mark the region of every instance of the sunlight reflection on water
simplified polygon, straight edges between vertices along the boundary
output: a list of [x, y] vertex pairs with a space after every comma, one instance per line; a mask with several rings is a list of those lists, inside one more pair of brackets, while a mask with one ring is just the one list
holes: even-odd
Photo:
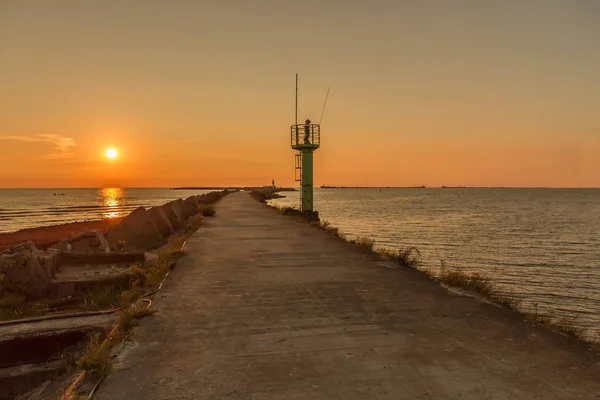
[[117, 210], [122, 202], [123, 198], [123, 190], [119, 188], [105, 188], [100, 190], [100, 195], [101, 199], [100, 203], [107, 208], [102, 214], [103, 218], [115, 218], [121, 216], [125, 212]]

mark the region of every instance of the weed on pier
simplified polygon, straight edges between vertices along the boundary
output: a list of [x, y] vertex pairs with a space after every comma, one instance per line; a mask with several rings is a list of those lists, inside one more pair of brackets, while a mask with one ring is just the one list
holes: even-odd
[[216, 210], [214, 206], [210, 205], [207, 205], [202, 208], [202, 215], [208, 217], [214, 216], [216, 212]]
[[98, 335], [92, 336], [86, 347], [85, 351], [76, 364], [78, 368], [84, 370], [95, 378], [102, 378], [106, 377], [112, 368], [113, 361], [110, 352], [111, 348], [118, 342], [125, 339], [129, 331], [138, 324], [138, 320], [155, 312], [143, 306], [132, 306], [119, 314], [118, 326], [110, 332], [103, 342]]
[[382, 258], [393, 262], [403, 267], [408, 268], [414, 269], [418, 268], [421, 263], [420, 256], [421, 258], [421, 254], [417, 247], [413, 246], [407, 246], [397, 250], [393, 250], [385, 248], [378, 249], [378, 252]]
[[349, 239], [348, 242], [356, 245], [362, 248], [372, 251], [374, 246], [375, 242], [373, 239], [366, 237], [359, 237], [356, 239]]
[[99, 335], [93, 335], [87, 345], [86, 350], [77, 363], [76, 362], [77, 367], [86, 371], [93, 376], [97, 378], [102, 378], [108, 375], [112, 367], [112, 361], [109, 356], [107, 347], [102, 345], [104, 344], [100, 339]]
[[533, 308], [522, 312], [528, 320], [536, 322], [549, 328], [562, 333], [568, 336], [573, 337], [588, 342], [593, 342], [593, 338], [589, 338], [587, 330], [576, 325], [575, 320], [563, 317], [557, 319], [552, 317], [555, 311], [550, 310], [548, 314], [541, 313], [538, 308], [538, 304], [534, 303]]
[[339, 228], [332, 226], [328, 221], [324, 220], [319, 220], [321, 221], [311, 221], [310, 224], [323, 230], [329, 234], [338, 237], [344, 238], [344, 235], [340, 232]]

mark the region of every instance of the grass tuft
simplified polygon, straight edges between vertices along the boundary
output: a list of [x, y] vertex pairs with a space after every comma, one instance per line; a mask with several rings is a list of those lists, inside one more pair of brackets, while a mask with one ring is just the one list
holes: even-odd
[[[536, 322], [549, 328], [564, 334], [583, 341], [592, 343], [593, 341], [588, 335], [588, 331], [584, 328], [577, 326], [575, 319], [573, 319], [562, 317], [558, 319], [554, 318], [550, 315], [540, 313], [537, 306], [537, 303], [534, 303], [533, 307], [534, 308], [523, 312], [528, 320]], [[549, 314], [555, 314], [551, 309]]]
[[429, 274], [435, 279], [443, 283], [453, 286], [463, 288], [472, 292], [477, 293], [507, 308], [515, 310], [519, 310], [522, 302], [512, 294], [507, 294], [500, 291], [489, 276], [476, 272], [465, 272], [447, 267], [446, 261], [441, 260], [441, 268], [439, 274]]
[[575, 320], [564, 317], [557, 320], [552, 320], [548, 323], [545, 324], [553, 329], [572, 337], [582, 340], [587, 340], [587, 330], [583, 328], [576, 325]]
[[[194, 233], [195, 231], [201, 227], [204, 221], [204, 218], [201, 214], [201, 213], [194, 216], [190, 217], [185, 227], [183, 234], [184, 237], [187, 237]], [[172, 240], [171, 238], [170, 241]]]
[[205, 205], [202, 209], [202, 215], [206, 217], [210, 217], [215, 215], [216, 214], [216, 210], [214, 206], [212, 205]]
[[289, 215], [294, 214], [299, 212], [300, 211], [291, 206], [278, 206], [276, 207], [279, 214], [285, 215]]
[[440, 272], [435, 278], [441, 282], [452, 286], [464, 288], [488, 297], [494, 293], [494, 287], [489, 277], [476, 272], [464, 272], [459, 270], [447, 268], [445, 261], [441, 261], [442, 266]]
[[312, 220], [311, 225], [318, 227], [323, 230], [329, 234], [338, 237], [342, 237], [343, 239], [343, 236], [340, 231], [339, 228], [332, 226], [328, 221], [324, 220], [319, 220], [321, 221], [313, 221]]
[[139, 286], [134, 286], [129, 289], [121, 293], [121, 305], [125, 307], [133, 303], [141, 297], [143, 293], [142, 288]]
[[144, 286], [147, 278], [147, 270], [143, 266], [138, 264], [135, 264], [130, 266], [128, 270], [130, 277], [131, 287], [140, 286]]
[[91, 290], [91, 291], [87, 293], [84, 300], [84, 304], [92, 309], [102, 309], [108, 307], [114, 306], [119, 304], [120, 300], [120, 296], [121, 290], [120, 290], [114, 286], [108, 286], [104, 287], [100, 286]]
[[109, 348], [108, 346], [103, 346], [102, 342], [100, 339], [99, 335], [93, 335], [90, 339], [86, 347], [86, 351], [76, 363], [77, 367], [86, 371], [97, 378], [103, 378], [108, 375], [112, 367], [112, 361], [109, 356], [108, 352]]
[[0, 309], [13, 309], [21, 307], [25, 301], [25, 297], [23, 296], [12, 293], [5, 293], [0, 299]]
[[383, 258], [393, 262], [403, 267], [415, 269], [421, 264], [421, 254], [417, 247], [413, 246], [408, 246], [398, 250], [394, 250], [383, 248], [378, 250], [379, 253]]
[[109, 374], [112, 368], [112, 360], [110, 356], [110, 350], [117, 340], [120, 340], [129, 331], [138, 324], [138, 320], [146, 316], [153, 314], [155, 312], [141, 306], [136, 307], [131, 307], [119, 314], [118, 329], [111, 332], [117, 332], [112, 336], [107, 337], [104, 342], [100, 340], [100, 335], [95, 335], [90, 338], [85, 351], [76, 364], [77, 367], [87, 372], [97, 378], [104, 378]]
[[358, 237], [358, 238], [354, 240], [350, 240], [349, 242], [358, 246], [361, 247], [365, 248], [371, 251], [372, 251], [374, 246], [375, 242], [373, 239], [366, 237]]
[[133, 306], [119, 314], [119, 320], [120, 328], [122, 332], [126, 332], [138, 324], [138, 320], [154, 313], [154, 311], [147, 309], [149, 308], [138, 306]]

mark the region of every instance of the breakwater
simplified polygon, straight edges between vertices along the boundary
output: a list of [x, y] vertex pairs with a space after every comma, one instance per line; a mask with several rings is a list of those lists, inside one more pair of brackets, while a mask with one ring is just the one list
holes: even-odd
[[[147, 209], [140, 206], [106, 231], [94, 230], [83, 232], [54, 244], [46, 249], [38, 249], [33, 242], [27, 241], [0, 252], [0, 400], [12, 399], [29, 391], [43, 382], [52, 382], [40, 390], [60, 390], [60, 377], [74, 367], [73, 362], [84, 354], [98, 337], [103, 338], [117, 319], [131, 318], [131, 312], [145, 311], [150, 296], [175, 264], [174, 256], [181, 248], [186, 237], [202, 225], [204, 215], [213, 215], [215, 203], [229, 192], [223, 191], [191, 196]], [[145, 306], [140, 310], [139, 301]]]

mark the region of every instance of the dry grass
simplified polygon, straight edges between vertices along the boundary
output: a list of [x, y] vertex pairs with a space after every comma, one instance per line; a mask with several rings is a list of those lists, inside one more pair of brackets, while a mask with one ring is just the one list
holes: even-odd
[[461, 271], [456, 269], [448, 268], [447, 264], [442, 259], [440, 272], [436, 274], [430, 273], [433, 278], [448, 285], [461, 288], [481, 295], [489, 299], [498, 304], [510, 309], [519, 310], [521, 303], [514, 295], [504, 293], [498, 289], [489, 276], [476, 272], [469, 272]]
[[98, 335], [94, 335], [90, 339], [86, 347], [86, 350], [76, 364], [78, 368], [82, 369], [97, 378], [103, 378], [107, 376], [112, 367], [112, 361], [109, 356], [110, 346], [104, 346]]
[[51, 310], [51, 308], [46, 301], [26, 302], [25, 296], [13, 293], [7, 293], [5, 292], [0, 299], [0, 320], [9, 320], [32, 317], [41, 315]]
[[440, 272], [434, 277], [439, 281], [448, 285], [462, 288], [490, 297], [494, 292], [494, 287], [489, 277], [476, 272], [466, 272], [449, 268], [448, 269], [444, 261], [442, 261], [442, 266]]
[[588, 331], [584, 328], [577, 326], [575, 319], [571, 319], [566, 317], [556, 318], [552, 317], [554, 313], [551, 309], [550, 314], [540, 313], [535, 302], [533, 309], [529, 310], [523, 312], [528, 320], [536, 322], [549, 328], [569, 336], [586, 342], [593, 343], [593, 339], [588, 336]]
[[435, 279], [448, 285], [462, 288], [481, 295], [497, 304], [516, 311], [524, 315], [529, 320], [534, 321], [551, 329], [580, 340], [591, 343], [592, 341], [588, 336], [587, 330], [577, 325], [575, 320], [564, 317], [558, 318], [554, 318], [550, 315], [543, 314], [538, 311], [537, 304], [534, 304], [534, 310], [523, 310], [521, 301], [513, 294], [501, 292], [492, 281], [490, 277], [474, 272], [471, 273], [448, 268], [445, 262], [442, 261], [442, 268], [438, 274], [431, 274]]
[[5, 293], [0, 299], [0, 310], [12, 309], [22, 307], [26, 297], [11, 293]]
[[120, 302], [121, 306], [125, 307], [128, 306], [133, 303], [141, 297], [143, 293], [143, 289], [139, 286], [134, 286], [128, 290], [124, 291], [120, 294], [121, 301]]
[[290, 215], [299, 211], [295, 208], [290, 206], [277, 206], [277, 210], [280, 214], [285, 215]]
[[216, 208], [212, 205], [205, 205], [202, 209], [202, 215], [208, 217], [214, 216], [216, 213]]
[[121, 290], [114, 286], [106, 286], [104, 287], [98, 287], [93, 289], [86, 294], [84, 301], [84, 305], [92, 309], [101, 309], [115, 306], [119, 304], [121, 299]]
[[414, 246], [408, 246], [398, 250], [394, 250], [383, 248], [378, 250], [378, 253], [385, 259], [394, 262], [400, 266], [408, 268], [415, 269], [421, 264], [421, 254], [419, 250]]
[[547, 322], [546, 325], [553, 329], [572, 337], [582, 340], [588, 341], [587, 330], [581, 327], [577, 326], [575, 320], [564, 317], [556, 320], [550, 320], [550, 322]]
[[178, 256], [180, 251], [184, 244], [187, 236], [185, 235], [178, 235], [170, 238], [169, 242], [165, 245], [159, 249], [158, 249], [156, 253], [159, 258], [165, 258]]
[[118, 327], [118, 331], [112, 330], [118, 334], [107, 337], [103, 342], [99, 335], [95, 335], [90, 338], [85, 351], [76, 363], [76, 366], [97, 378], [105, 378], [111, 370], [112, 366], [112, 360], [110, 356], [110, 350], [114, 344], [127, 334], [132, 328], [138, 324], [138, 320], [154, 313], [145, 307], [137, 307], [133, 306], [119, 314]]
[[135, 264], [129, 267], [128, 271], [130, 278], [130, 283], [131, 281], [130, 287], [140, 286], [144, 286], [147, 278], [147, 269], [142, 266], [143, 265]]
[[358, 246], [369, 250], [372, 251], [374, 246], [375, 242], [373, 239], [366, 237], [361, 237], [359, 236], [358, 238], [353, 240], [349, 240], [349, 242]]
[[133, 306], [126, 310], [122, 312], [119, 316], [119, 325], [121, 332], [128, 332], [132, 328], [138, 324], [138, 320], [147, 316], [151, 315], [155, 312], [147, 308], [139, 306]]
[[[203, 215], [199, 214], [196, 215], [191, 217], [190, 217], [185, 228], [183, 233], [183, 237], [188, 237], [192, 234], [198, 229], [202, 226], [204, 219]], [[172, 239], [168, 240], [171, 241]]]
[[339, 228], [332, 226], [328, 221], [324, 220], [319, 220], [321, 221], [312, 221], [310, 225], [318, 227], [323, 230], [329, 234], [338, 237], [342, 237], [343, 239], [343, 236], [340, 231]]

